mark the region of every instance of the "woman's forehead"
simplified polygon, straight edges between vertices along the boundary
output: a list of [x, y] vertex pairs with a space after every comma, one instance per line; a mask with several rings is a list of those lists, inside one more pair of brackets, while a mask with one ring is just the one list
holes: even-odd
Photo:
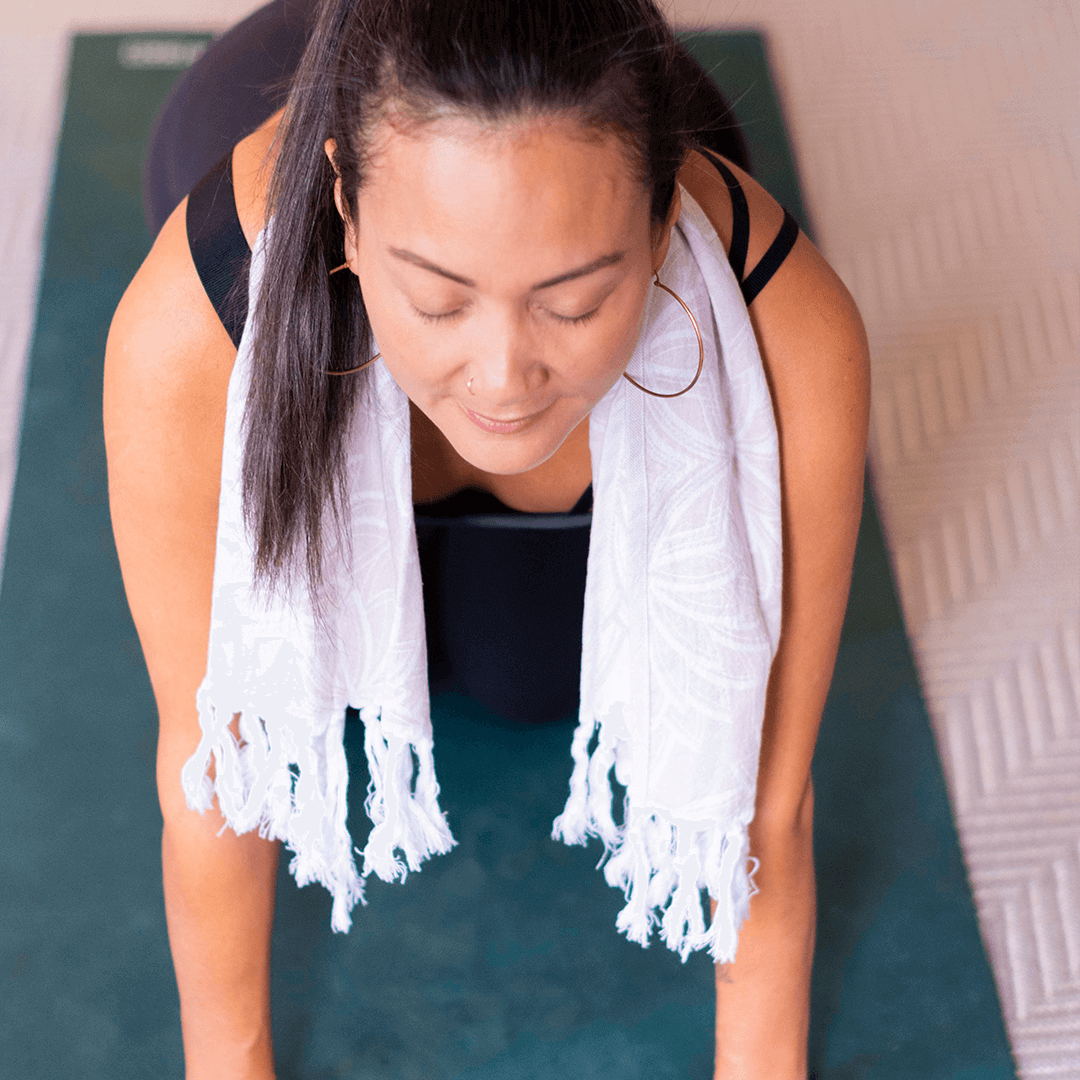
[[378, 232], [416, 233], [453, 240], [467, 233], [524, 244], [557, 237], [563, 243], [578, 235], [583, 243], [638, 239], [649, 226], [649, 195], [633, 168], [626, 144], [615, 134], [597, 131], [565, 117], [540, 116], [493, 124], [450, 115], [420, 126], [385, 123], [374, 134], [370, 164], [359, 198], [360, 218], [378, 222]]

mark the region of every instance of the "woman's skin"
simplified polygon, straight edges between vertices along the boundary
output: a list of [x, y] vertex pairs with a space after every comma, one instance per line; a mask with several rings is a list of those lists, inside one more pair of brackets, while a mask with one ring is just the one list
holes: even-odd
[[[359, 276], [383, 361], [413, 402], [414, 501], [429, 502], [471, 484], [488, 490], [512, 507], [535, 511], [570, 510], [590, 481], [587, 412], [619, 376], [632, 351], [653, 270], [662, 264], [671, 222], [655, 230], [618, 141], [584, 132], [572, 121], [524, 122], [485, 133], [466, 119], [415, 131], [382, 129], [374, 171], [357, 200], [358, 231], [349, 237], [345, 257]], [[128, 595], [159, 709], [158, 775], [166, 913], [179, 990], [188, 1079], [273, 1077], [269, 1003], [269, 959], [278, 845], [226, 830], [216, 809], [201, 815], [186, 808], [178, 775], [200, 738], [194, 697], [206, 663], [226, 391], [235, 351], [200, 283], [185, 238], [186, 201], [172, 214], [118, 308], [107, 344], [104, 412], [113, 523]], [[735, 963], [716, 969], [716, 1080], [805, 1080], [809, 982], [815, 920], [810, 762], [837, 649], [860, 513], [869, 401], [869, 355], [861, 322], [848, 292], [803, 235], [750, 310], [774, 403], [780, 439], [785, 565], [782, 635], [770, 678], [751, 851], [762, 861]], [[261, 226], [276, 116], [237, 147], [233, 157], [238, 213], [250, 244]], [[678, 178], [711, 219], [726, 249], [733, 213], [727, 190], [712, 166], [692, 152]], [[783, 212], [760, 186], [736, 169], [751, 208], [750, 268], [779, 231]], [[466, 408], [499, 421], [543, 411], [519, 432], [492, 433], [470, 419]], [[623, 259], [573, 281], [538, 289], [547, 280], [619, 251]], [[456, 282], [399, 253], [406, 252], [470, 282]], [[415, 312], [457, 315], [441, 322], [426, 321]], [[585, 323], [561, 322], [596, 310]]]

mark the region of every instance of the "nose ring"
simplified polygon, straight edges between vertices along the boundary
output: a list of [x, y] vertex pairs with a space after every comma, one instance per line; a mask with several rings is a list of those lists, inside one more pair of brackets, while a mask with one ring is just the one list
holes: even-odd
[[471, 388], [475, 377], [470, 377], [467, 383], [467, 388], [470, 394], [475, 395]]

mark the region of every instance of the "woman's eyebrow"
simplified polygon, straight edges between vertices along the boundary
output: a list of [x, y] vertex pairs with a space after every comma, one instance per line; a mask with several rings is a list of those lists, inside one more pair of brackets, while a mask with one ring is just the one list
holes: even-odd
[[[583, 277], [620, 262], [625, 258], [625, 252], [617, 251], [600, 257], [583, 266], [543, 281], [531, 287], [529, 291], [536, 291], [552, 287], [565, 282]], [[416, 254], [400, 248], [388, 248], [389, 253], [396, 257], [428, 271], [439, 275], [469, 288], [475, 288], [477, 284], [473, 280], [454, 273], [438, 266]]]

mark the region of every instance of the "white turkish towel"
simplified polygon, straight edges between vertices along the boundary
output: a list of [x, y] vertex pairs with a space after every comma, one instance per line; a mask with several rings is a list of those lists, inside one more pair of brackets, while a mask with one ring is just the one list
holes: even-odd
[[[680, 398], [654, 399], [620, 378], [589, 415], [594, 502], [584, 607], [580, 721], [573, 738], [570, 795], [551, 835], [571, 845], [602, 839], [604, 875], [627, 899], [616, 927], [645, 947], [657, 922], [662, 940], [685, 961], [691, 951], [707, 947], [716, 962], [732, 961], [753, 888], [747, 828], [753, 816], [766, 685], [780, 630], [782, 558], [778, 446], [772, 403], [745, 303], [719, 240], [703, 212], [684, 189], [681, 213], [660, 278], [695, 312], [705, 341], [705, 365], [697, 386]], [[253, 546], [243, 522], [241, 499], [244, 407], [251, 377], [252, 340], [250, 319], [229, 382], [207, 671], [197, 696], [202, 739], [181, 775], [189, 806], [205, 811], [216, 797], [229, 828], [283, 840], [294, 853], [290, 868], [300, 885], [319, 880], [333, 895], [332, 927], [344, 931], [370, 871], [391, 882], [456, 844], [437, 802], [421, 585], [411, 493], [409, 402], [381, 363], [369, 368], [368, 391], [347, 432], [348, 492], [342, 538], [327, 537], [324, 616], [317, 619], [301, 573], [270, 596], [253, 589]], [[699, 353], [693, 327], [678, 303], [653, 287], [629, 372], [650, 389], [674, 392], [692, 378]], [[358, 872], [346, 823], [347, 766], [343, 746], [344, 714], [349, 704], [360, 711], [371, 778], [365, 808], [374, 824]], [[261, 235], [252, 258], [249, 310], [254, 311], [264, 254]], [[627, 789], [622, 824], [613, 818], [610, 769]], [[719, 903], [707, 926], [700, 889]]]

